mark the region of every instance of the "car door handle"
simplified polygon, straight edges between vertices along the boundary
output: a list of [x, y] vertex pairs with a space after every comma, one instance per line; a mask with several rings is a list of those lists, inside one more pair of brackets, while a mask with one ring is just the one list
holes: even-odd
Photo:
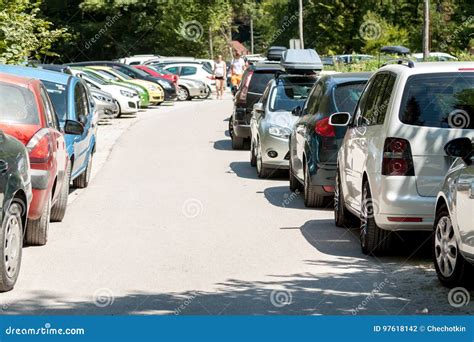
[[4, 173], [8, 171], [8, 162], [4, 161], [5, 160], [0, 160], [0, 173]]

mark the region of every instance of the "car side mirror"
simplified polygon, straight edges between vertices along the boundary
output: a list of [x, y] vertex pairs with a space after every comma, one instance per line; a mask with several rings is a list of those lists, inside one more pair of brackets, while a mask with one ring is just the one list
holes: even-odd
[[351, 118], [351, 114], [347, 112], [338, 112], [331, 115], [329, 120], [329, 124], [333, 126], [345, 126], [349, 125]]
[[292, 111], [292, 115], [297, 116], [301, 116], [302, 112], [302, 110], [300, 106], [295, 107]]
[[253, 110], [256, 112], [263, 112], [264, 110], [264, 108], [263, 103], [259, 102], [258, 102], [253, 105]]
[[82, 135], [84, 132], [84, 128], [83, 124], [77, 121], [71, 120], [66, 120], [64, 128], [64, 132], [65, 134], [78, 135]]
[[473, 144], [470, 138], [462, 137], [464, 138], [458, 138], [451, 141], [446, 144], [444, 148], [447, 155], [453, 157], [462, 158], [466, 164], [471, 165], [471, 157], [473, 153]]

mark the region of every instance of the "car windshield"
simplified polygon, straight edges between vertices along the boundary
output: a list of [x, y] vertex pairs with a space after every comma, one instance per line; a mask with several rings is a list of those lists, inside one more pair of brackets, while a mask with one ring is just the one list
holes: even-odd
[[353, 113], [354, 110], [361, 95], [366, 83], [366, 81], [363, 82], [347, 84], [342, 84], [337, 86], [334, 91], [334, 102], [336, 106], [336, 111], [341, 112], [346, 112]]
[[133, 80], [133, 78], [116, 69], [114, 69], [113, 72], [114, 73], [118, 75], [120, 77], [126, 80]]
[[400, 119], [403, 123], [417, 126], [421, 126], [443, 128], [463, 128], [474, 129], [474, 73], [458, 72], [453, 73], [446, 73], [414, 75], [408, 78], [405, 89], [399, 115]]
[[248, 88], [248, 92], [260, 94], [263, 94], [263, 92], [269, 81], [273, 78], [276, 71], [271, 71], [269, 72], [255, 72], [252, 74]]
[[105, 81], [105, 80], [98, 77], [92, 74], [86, 74], [88, 75], [84, 75], [84, 79], [87, 80], [94, 82], [101, 85], [106, 85], [109, 83]]
[[105, 78], [112, 81], [121, 81], [119, 80], [121, 79], [105, 70], [97, 70], [97, 74], [98, 73]]
[[47, 90], [56, 112], [60, 121], [65, 121], [67, 117], [67, 90], [65, 85], [47, 81], [42, 81]]
[[35, 105], [36, 101], [32, 92], [26, 88], [6, 83], [0, 83], [0, 122], [18, 124], [39, 124], [39, 118], [37, 109]]
[[298, 106], [303, 107], [305, 101], [316, 79], [316, 78], [299, 77], [294, 79], [283, 79], [278, 81], [278, 85], [272, 89], [270, 97], [270, 111], [290, 111]]

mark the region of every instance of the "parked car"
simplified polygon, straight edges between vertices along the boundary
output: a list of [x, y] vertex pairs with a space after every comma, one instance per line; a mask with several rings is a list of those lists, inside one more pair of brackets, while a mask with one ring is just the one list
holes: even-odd
[[194, 79], [206, 83], [209, 89], [209, 92], [212, 92], [213, 87], [215, 87], [215, 81], [212, 76], [212, 71], [204, 65], [200, 63], [183, 62], [176, 63], [158, 64], [158, 66], [165, 70], [177, 75], [181, 78]]
[[[55, 111], [59, 120], [60, 127], [66, 132], [65, 136], [67, 152], [69, 157], [71, 171], [70, 178], [75, 188], [84, 188], [88, 186], [90, 179], [93, 158], [96, 148], [96, 126], [93, 125], [93, 118], [94, 112], [93, 101], [89, 94], [88, 88], [80, 78], [71, 75], [39, 69], [26, 67], [6, 65], [0, 65], [0, 72], [26, 77], [33, 78], [41, 80], [48, 93]], [[78, 121], [81, 125], [76, 125]]]
[[140, 100], [138, 92], [132, 88], [124, 86], [113, 84], [104, 79], [80, 69], [72, 69], [72, 73], [76, 76], [81, 77], [90, 88], [96, 88], [105, 91], [111, 95], [116, 102], [118, 107], [118, 112], [117, 116], [119, 117], [123, 114], [133, 114], [137, 112], [140, 107]]
[[[32, 198], [31, 180], [29, 170], [29, 161], [28, 152], [23, 144], [16, 139], [0, 131], [0, 195], [2, 209], [0, 213], [0, 219], [1, 225], [0, 238], [2, 242], [0, 245], [0, 257], [2, 261], [0, 264], [0, 292], [4, 292], [13, 289], [18, 278], [21, 266], [22, 256], [23, 238], [26, 230], [27, 220], [27, 216]], [[0, 94], [0, 115], [9, 114], [9, 108], [4, 106], [3, 99], [6, 94], [2, 91]], [[0, 80], [0, 88], [7, 84]]]
[[[465, 137], [450, 141], [445, 147], [447, 155], [456, 159], [447, 173], [437, 198], [435, 214], [433, 241], [432, 247], [436, 272], [441, 283], [450, 287], [472, 284], [474, 277], [474, 232], [474, 226], [472, 214], [474, 210], [474, 156], [473, 141]], [[471, 101], [471, 110], [473, 103]]]
[[288, 141], [293, 125], [298, 118], [292, 111], [297, 107], [303, 105], [312, 87], [316, 81], [317, 75], [287, 75], [283, 74], [276, 77], [269, 82], [261, 98], [254, 106], [250, 123], [251, 133], [250, 161], [251, 165], [256, 167], [258, 177], [263, 178], [268, 178], [276, 169], [288, 169], [289, 165], [289, 149]]
[[100, 74], [104, 75], [108, 75], [118, 81], [122, 82], [126, 82], [142, 86], [148, 91], [151, 106], [152, 105], [157, 105], [161, 104], [164, 100], [164, 94], [162, 88], [158, 86], [154, 83], [149, 81], [138, 79], [132, 78], [118, 70], [109, 67], [103, 66], [91, 66], [90, 69], [97, 70]]
[[73, 66], [82, 66], [86, 67], [95, 66], [107, 66], [119, 71], [124, 74], [132, 78], [149, 81], [159, 85], [164, 92], [164, 101], [174, 101], [177, 97], [177, 90], [173, 83], [167, 79], [162, 77], [158, 77], [152, 76], [141, 70], [137, 69], [132, 66], [125, 64], [117, 62], [105, 61], [89, 61], [87, 62], [83, 62], [73, 63], [67, 64]]
[[136, 84], [132, 82], [122, 81], [117, 77], [109, 73], [101, 72], [103, 71], [87, 68], [83, 68], [77, 67], [79, 68], [73, 68], [74, 70], [79, 69], [85, 73], [89, 76], [93, 76], [99, 79], [112, 85], [128, 88], [128, 90], [133, 90], [137, 92], [139, 96], [139, 109], [148, 107], [150, 104], [149, 98], [149, 94], [147, 90], [144, 86]]
[[229, 120], [229, 133], [232, 138], [232, 149], [243, 149], [245, 141], [250, 141], [251, 134], [250, 125], [250, 121], [252, 114], [254, 104], [260, 99], [269, 81], [274, 77], [276, 73], [283, 70], [279, 63], [258, 63], [247, 68], [244, 73], [239, 87], [235, 95], [233, 112]]
[[161, 77], [169, 80], [172, 81], [175, 86], [178, 84], [179, 76], [161, 68], [150, 65], [135, 65], [134, 67], [147, 73], [152, 76], [157, 77]]
[[179, 79], [178, 101], [190, 100], [194, 98], [205, 98], [209, 96], [208, 88], [205, 83], [197, 80], [184, 78]]
[[153, 59], [155, 59], [161, 57], [156, 55], [150, 54], [141, 54], [137, 55], [133, 55], [131, 56], [118, 59], [118, 62], [130, 65], [139, 65]]
[[357, 54], [347, 54], [343, 55], [334, 55], [333, 60], [337, 63], [342, 63], [346, 64], [355, 63], [362, 61], [366, 61], [374, 59], [375, 58], [371, 55]]
[[88, 84], [89, 89], [96, 106], [96, 110], [98, 114], [97, 122], [94, 119], [94, 123], [98, 123], [100, 121], [105, 119], [109, 119], [113, 118], [117, 116], [119, 112], [119, 108], [117, 103], [114, 99], [109, 93], [105, 92], [94, 86]]
[[313, 88], [305, 104], [296, 110], [300, 117], [294, 126], [289, 140], [290, 160], [289, 165], [290, 169], [289, 174], [291, 191], [304, 190], [304, 202], [306, 206], [311, 207], [321, 206], [326, 198], [333, 197], [337, 155], [340, 146], [347, 127], [334, 127], [328, 124], [330, 115], [336, 112], [353, 112], [361, 93], [371, 74], [367, 73], [341, 73], [321, 76]]
[[[429, 60], [432, 61], [456, 61], [459, 59], [447, 53], [439, 52], [430, 52], [429, 55]], [[415, 53], [410, 56], [412, 57], [418, 62], [422, 62], [423, 60], [423, 53]]]
[[[25, 242], [32, 245], [45, 245], [47, 240], [50, 221], [61, 221], [65, 215], [69, 190], [69, 163], [65, 141], [59, 122], [47, 92], [41, 81], [36, 79], [26, 78], [5, 74], [0, 74], [0, 97], [2, 112], [0, 119], [0, 129], [4, 132], [15, 137], [25, 145], [28, 151], [31, 165], [31, 179], [33, 196], [28, 216], [29, 221], [25, 234]], [[82, 125], [78, 122], [66, 122], [65, 127], [66, 132], [70, 134], [76, 134], [76, 129], [82, 129]]]
[[400, 62], [380, 68], [370, 79], [359, 101], [353, 118], [350, 113], [336, 113], [331, 116], [330, 123], [334, 126], [349, 126], [338, 155], [334, 206], [336, 225], [345, 226], [352, 215], [360, 216], [361, 244], [363, 253], [384, 253], [391, 248], [392, 231], [411, 230], [431, 230], [434, 222], [434, 211], [437, 195], [450, 165], [450, 157], [446, 156], [443, 147], [449, 141], [459, 137], [474, 138], [472, 92], [474, 85], [474, 63], [448, 63], [438, 62], [413, 64]]

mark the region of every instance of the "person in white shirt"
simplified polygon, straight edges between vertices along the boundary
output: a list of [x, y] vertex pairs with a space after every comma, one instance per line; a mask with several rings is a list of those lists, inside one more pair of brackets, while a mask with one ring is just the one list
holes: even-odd
[[213, 75], [215, 79], [216, 83], [216, 94], [217, 92], [216, 98], [218, 99], [222, 99], [224, 90], [224, 86], [226, 78], [226, 68], [227, 70], [226, 64], [223, 60], [222, 55], [218, 55], [217, 59], [214, 65]]
[[239, 53], [236, 53], [235, 57], [232, 61], [231, 66], [231, 82], [234, 87], [238, 86], [242, 78], [242, 76], [246, 66], [246, 64], [244, 60], [240, 55]]

